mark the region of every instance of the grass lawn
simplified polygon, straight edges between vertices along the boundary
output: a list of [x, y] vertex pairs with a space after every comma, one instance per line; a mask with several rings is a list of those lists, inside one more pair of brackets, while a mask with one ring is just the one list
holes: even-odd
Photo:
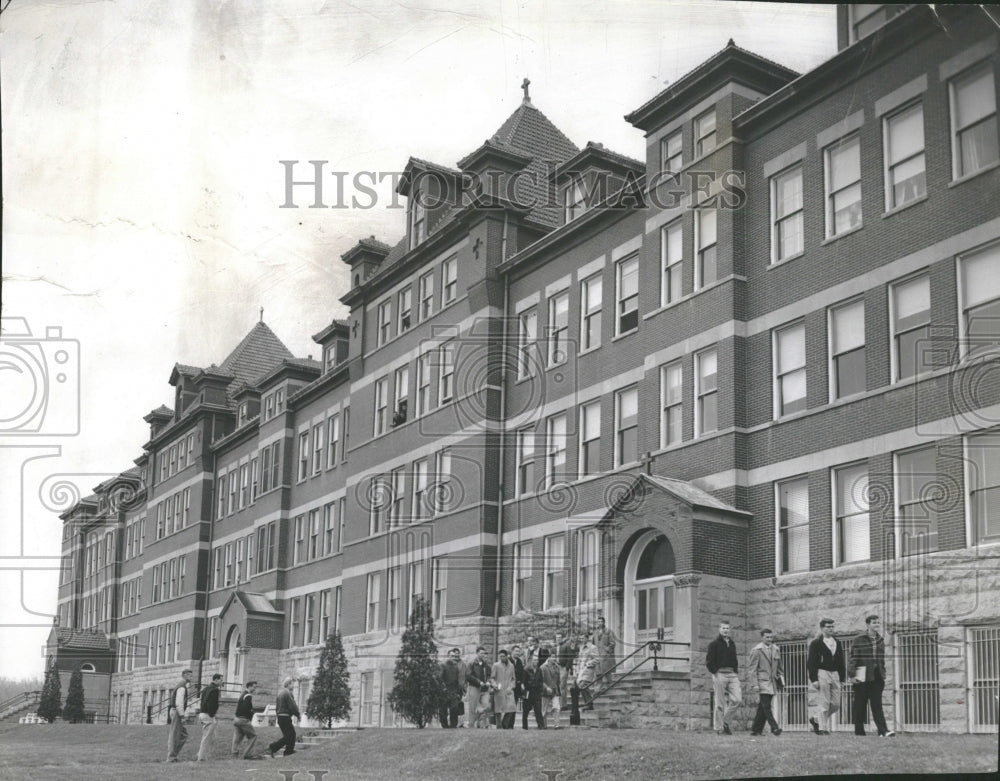
[[[229, 760], [230, 722], [221, 722], [213, 739], [212, 759], [205, 763], [193, 763], [200, 738], [200, 725], [189, 725], [189, 739], [177, 764], [165, 764], [167, 726], [48, 725], [0, 724], [0, 778], [22, 781], [56, 781], [74, 779], [112, 781], [175, 778], [221, 781], [288, 780], [292, 775], [278, 770], [298, 770], [298, 781], [324, 781], [306, 771], [327, 771], [326, 779], [504, 779], [545, 779], [544, 770], [564, 770], [558, 781], [582, 779], [697, 779], [825, 774], [996, 773], [997, 769], [997, 736], [912, 734], [886, 739], [839, 734], [823, 737], [802, 732], [752, 739], [745, 733], [723, 738], [711, 733], [682, 733], [647, 730], [568, 729], [539, 731], [375, 729], [342, 733], [324, 746], [302, 748], [294, 756], [260, 761]], [[259, 729], [258, 746], [279, 736], [277, 729]]]

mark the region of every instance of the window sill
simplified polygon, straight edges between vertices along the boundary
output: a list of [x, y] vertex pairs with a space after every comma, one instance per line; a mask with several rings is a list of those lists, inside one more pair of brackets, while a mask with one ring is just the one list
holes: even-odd
[[997, 169], [1000, 168], [1000, 159], [974, 172], [964, 175], [949, 182], [947, 186], [950, 188], [958, 186], [979, 176]]
[[820, 246], [826, 246], [840, 239], [858, 232], [864, 228], [863, 220], [862, 223], [841, 233], [830, 236], [823, 241]]
[[882, 219], [886, 219], [928, 200], [928, 195], [925, 193], [924, 195], [907, 202], [901, 205], [895, 206], [891, 208], [887, 208], [885, 212], [881, 215]]
[[774, 269], [782, 266], [785, 264], [805, 256], [805, 252], [804, 250], [776, 261], [772, 261], [768, 266], [768, 270]]
[[580, 357], [596, 352], [601, 348], [601, 344], [599, 343], [580, 351], [576, 354]]
[[619, 334], [612, 338], [611, 342], [617, 342], [637, 333], [640, 329], [637, 327], [626, 332]]

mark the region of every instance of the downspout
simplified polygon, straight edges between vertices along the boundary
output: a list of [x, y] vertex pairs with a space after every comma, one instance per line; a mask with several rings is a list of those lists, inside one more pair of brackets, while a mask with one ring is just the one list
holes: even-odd
[[[205, 584], [205, 595], [203, 615], [204, 627], [200, 657], [197, 663], [197, 677], [199, 688], [202, 684], [203, 666], [207, 649], [211, 647], [209, 632], [211, 625], [209, 614], [211, 600], [213, 551], [215, 524], [214, 512], [219, 499], [215, 494], [217, 483], [214, 467], [214, 454], [210, 461], [211, 467], [208, 492], [211, 498], [209, 505], [209, 527], [207, 560], [205, 568], [206, 575]], [[206, 442], [201, 443], [203, 465], [202, 472], [205, 473], [204, 462], [210, 458], [206, 454]], [[217, 416], [213, 412], [212, 419], [212, 437], [208, 445], [215, 440], [215, 429]]]
[[[502, 551], [504, 506], [504, 476], [506, 432], [505, 425], [507, 374], [509, 279], [504, 273], [503, 278], [504, 294], [501, 347], [500, 396], [498, 427], [499, 447], [497, 493], [497, 537], [495, 561], [496, 572], [495, 581], [493, 641], [493, 650], [495, 654], [499, 646], [499, 622], [501, 610], [502, 567], [503, 559]], [[507, 259], [508, 222], [509, 216], [505, 210], [501, 244], [501, 264]]]

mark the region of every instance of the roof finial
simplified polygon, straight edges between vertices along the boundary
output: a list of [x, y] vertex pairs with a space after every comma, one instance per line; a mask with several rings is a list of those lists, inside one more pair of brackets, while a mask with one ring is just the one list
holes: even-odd
[[523, 104], [530, 104], [531, 102], [529, 91], [529, 87], [531, 82], [529, 78], [525, 77], [522, 83], [521, 87], [524, 93], [523, 100]]
[[263, 323], [263, 315], [264, 309], [262, 306], [260, 309], [260, 323]]

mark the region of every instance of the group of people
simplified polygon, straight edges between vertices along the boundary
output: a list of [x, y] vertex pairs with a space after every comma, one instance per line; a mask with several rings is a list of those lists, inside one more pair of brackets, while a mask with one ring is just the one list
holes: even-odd
[[[867, 615], [865, 632], [854, 639], [849, 656], [845, 653], [844, 644], [834, 636], [836, 622], [829, 618], [820, 619], [820, 634], [810, 642], [806, 664], [810, 691], [810, 726], [816, 735], [830, 735], [830, 717], [841, 709], [841, 688], [848, 678], [852, 683], [854, 699], [852, 718], [855, 735], [863, 736], [869, 707], [879, 736], [892, 737], [895, 733], [887, 727], [882, 706], [882, 695], [886, 677], [884, 641], [880, 633], [881, 623], [879, 615]], [[709, 645], [705, 663], [712, 677], [715, 703], [713, 725], [718, 734], [732, 735], [731, 721], [742, 701], [736, 645], [730, 636], [731, 628], [727, 620], [719, 624], [719, 634]], [[752, 690], [759, 698], [750, 734], [761, 737], [766, 724], [776, 736], [783, 732], [773, 715], [772, 698], [785, 687], [784, 668], [772, 629], [761, 629], [761, 641], [751, 650], [747, 663], [747, 679]]]
[[[276, 700], [276, 718], [282, 737], [268, 745], [265, 754], [253, 753], [257, 738], [253, 723], [254, 714], [265, 709], [253, 705], [253, 696], [257, 688], [257, 681], [250, 681], [245, 683], [234, 713], [231, 757], [242, 759], [262, 759], [265, 755], [273, 758], [278, 750], [282, 749], [285, 756], [295, 753], [296, 733], [292, 718], [300, 719], [301, 715], [291, 691], [293, 679], [289, 677], [284, 679]], [[184, 669], [181, 681], [172, 690], [167, 713], [168, 730], [168, 762], [179, 762], [179, 754], [188, 737], [184, 719], [189, 711], [188, 688], [194, 673], [189, 669]], [[221, 674], [215, 674], [200, 695], [197, 717], [202, 727], [202, 735], [196, 761], [206, 761], [209, 747], [217, 722], [216, 715], [219, 709]]]
[[[533, 714], [537, 729], [559, 728], [560, 715], [573, 689], [577, 687], [588, 706], [595, 682], [614, 665], [615, 641], [603, 618], [599, 618], [592, 632], [581, 638], [568, 637], [556, 631], [552, 644], [541, 646], [536, 636], [528, 636], [525, 647], [515, 644], [509, 649], [499, 649], [496, 662], [490, 663], [485, 647], [478, 647], [474, 658], [468, 664], [462, 660], [460, 648], [452, 648], [441, 666], [440, 677], [445, 700], [438, 717], [443, 728], [467, 727], [513, 729], [520, 710], [522, 729], [528, 729], [529, 714]], [[465, 723], [460, 725], [460, 717], [465, 714]]]

